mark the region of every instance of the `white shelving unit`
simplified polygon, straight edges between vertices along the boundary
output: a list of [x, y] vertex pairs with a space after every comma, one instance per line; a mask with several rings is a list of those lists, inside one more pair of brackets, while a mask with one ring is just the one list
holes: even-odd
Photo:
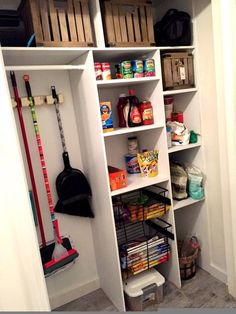
[[[209, 1], [203, 0], [200, 8], [197, 0], [176, 0], [156, 1], [154, 11], [155, 21], [160, 19], [168, 9], [175, 6], [190, 13], [193, 17], [194, 35], [194, 45], [187, 47], [104, 48], [104, 37], [99, 4], [98, 0], [90, 1], [90, 5], [94, 24], [97, 48], [0, 48], [4, 63], [1, 71], [17, 70], [16, 74], [21, 97], [26, 95], [21, 77], [26, 71], [30, 74], [33, 94], [38, 95], [46, 95], [50, 93], [50, 86], [55, 85], [58, 91], [64, 93], [65, 103], [60, 106], [68, 149], [73, 167], [80, 169], [86, 174], [93, 192], [92, 204], [96, 219], [91, 220], [84, 218], [58, 215], [62, 235], [70, 233], [74, 244], [79, 250], [80, 258], [72, 267], [57, 275], [46, 280], [51, 307], [55, 308], [101, 287], [119, 311], [125, 311], [122, 280], [112, 203], [112, 197], [121, 194], [157, 184], [169, 190], [169, 197], [172, 198], [169, 162], [169, 157], [174, 157], [183, 162], [193, 163], [204, 171], [208, 180], [214, 181], [214, 176], [218, 166], [212, 166], [212, 160], [204, 150], [206, 141], [210, 142], [207, 131], [204, 132], [203, 113], [205, 103], [201, 105], [203, 99], [209, 101], [209, 105], [213, 106], [211, 99], [214, 95], [214, 90], [205, 90], [202, 77], [197, 69], [205, 70], [200, 64], [198, 58], [207, 66], [203, 61], [206, 47], [204, 30], [200, 31], [197, 37], [197, 29], [202, 26], [201, 13], [207, 11], [204, 21], [208, 21], [211, 16], [209, 9]], [[208, 194], [214, 195], [210, 190], [203, 201], [188, 199], [178, 202], [172, 201], [172, 207], [163, 218], [171, 224], [174, 241], [170, 241], [171, 247], [171, 259], [157, 268], [166, 278], [180, 288], [181, 282], [177, 249], [177, 241], [185, 234], [191, 232], [198, 235], [201, 245], [201, 255], [199, 265], [214, 274], [214, 269], [209, 252], [210, 244], [213, 248], [215, 243], [208, 241], [209, 233], [214, 238], [213, 224], [209, 219], [208, 203], [214, 209], [218, 207], [213, 197], [209, 200]], [[128, 184], [126, 188], [111, 192], [109, 182], [107, 166], [110, 165], [125, 169], [124, 155], [127, 154], [127, 138], [133, 135], [138, 137], [140, 149], [159, 149], [159, 175], [154, 178], [143, 178], [139, 175], [128, 175]], [[196, 88], [169, 91], [164, 91], [162, 86], [160, 52], [176, 50], [189, 50], [194, 52]], [[57, 198], [54, 181], [57, 175], [62, 169], [61, 149], [54, 108], [41, 106], [37, 112], [54, 202]], [[95, 81], [94, 62], [110, 62], [111, 66], [123, 60], [154, 58], [157, 76], [149, 78], [105, 81]], [[119, 94], [127, 93], [131, 86], [140, 100], [148, 97], [153, 105], [154, 125], [131, 128], [119, 129], [116, 108]], [[173, 95], [176, 108], [184, 113], [185, 124], [192, 130], [202, 135], [198, 143], [168, 149], [167, 144], [163, 99], [164, 95]], [[32, 124], [29, 112], [24, 107], [24, 115], [32, 157], [35, 162], [34, 166], [45, 228], [48, 240], [53, 238], [42, 180]], [[114, 131], [106, 133], [102, 131], [99, 101], [111, 101], [114, 121]], [[25, 166], [24, 174], [30, 187], [28, 174], [21, 137], [19, 136], [21, 151]], [[13, 127], [8, 131], [15, 135], [17, 130]], [[37, 269], [37, 276], [42, 279], [42, 272]], [[214, 71], [207, 73], [213, 80]], [[12, 210], [10, 206], [2, 200], [4, 206]], [[19, 125], [15, 116], [17, 129], [20, 135]], [[10, 96], [9, 101], [3, 106], [11, 106]], [[24, 195], [25, 206], [29, 206]], [[15, 220], [20, 214], [16, 211]], [[9, 89], [12, 90], [9, 80]], [[31, 217], [31, 211], [27, 214]], [[209, 225], [213, 228], [209, 231]]]

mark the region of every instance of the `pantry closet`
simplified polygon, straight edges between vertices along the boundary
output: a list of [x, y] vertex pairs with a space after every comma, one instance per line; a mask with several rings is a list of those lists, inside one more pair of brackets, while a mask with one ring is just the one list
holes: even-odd
[[[198, 265], [222, 281], [229, 285], [230, 293], [236, 296], [232, 283], [228, 276], [233, 274], [233, 267], [229, 255], [229, 240], [231, 236], [227, 227], [229, 215], [225, 218], [223, 202], [225, 194], [221, 181], [227, 181], [222, 172], [221, 136], [218, 138], [218, 124], [221, 107], [218, 88], [219, 70], [216, 63], [223, 57], [215, 54], [215, 47], [220, 47], [220, 43], [215, 40], [215, 31], [221, 17], [212, 16], [212, 12], [219, 13], [216, 1], [204, 0], [164, 0], [153, 1], [154, 9], [154, 22], [158, 21], [168, 9], [173, 7], [188, 12], [193, 18], [193, 46], [186, 47], [105, 48], [103, 27], [98, 0], [89, 2], [96, 48], [21, 48], [1, 47], [0, 52], [0, 88], [1, 105], [0, 124], [2, 153], [0, 158], [2, 176], [0, 234], [4, 241], [4, 252], [1, 264], [1, 281], [0, 290], [3, 297], [0, 303], [1, 310], [47, 310], [55, 308], [101, 287], [113, 304], [121, 311], [125, 310], [120, 263], [112, 201], [112, 197], [120, 194], [156, 184], [169, 191], [168, 196], [172, 199], [169, 163], [169, 157], [173, 157], [182, 162], [194, 164], [200, 168], [205, 175], [205, 199], [198, 202], [188, 199], [177, 203], [172, 200], [172, 207], [163, 218], [172, 226], [171, 231], [175, 240], [169, 240], [171, 247], [171, 258], [157, 268], [166, 278], [180, 288], [181, 283], [177, 250], [177, 241], [188, 234], [195, 235], [200, 239], [201, 251]], [[28, 194], [29, 178], [17, 117], [10, 98], [13, 94], [9, 78], [9, 70], [15, 70], [21, 96], [25, 96], [22, 74], [30, 74], [33, 95], [50, 95], [50, 86], [55, 85], [57, 89], [64, 97], [64, 102], [60, 106], [68, 149], [73, 167], [83, 170], [89, 181], [93, 192], [92, 202], [95, 218], [93, 219], [57, 214], [62, 234], [70, 235], [74, 245], [78, 250], [80, 255], [74, 266], [44, 280], [38, 247], [40, 236], [36, 233]], [[107, 133], [102, 133], [99, 101], [111, 101], [114, 112], [120, 93], [128, 93], [129, 85], [133, 88], [139, 98], [148, 97], [153, 105], [154, 117], [154, 124], [140, 129], [117, 129], [117, 117], [114, 115], [115, 131]], [[154, 178], [129, 177], [127, 188], [110, 192], [107, 164], [124, 168], [123, 156], [127, 153], [127, 138], [132, 135], [137, 136], [142, 148], [156, 149], [160, 150], [159, 175]], [[166, 51], [187, 51], [194, 54], [195, 88], [171, 92], [163, 91], [161, 71], [161, 54]], [[58, 200], [54, 182], [57, 175], [62, 169], [61, 148], [54, 107], [48, 104], [36, 107], [54, 203]], [[94, 62], [109, 62], [113, 65], [120, 61], [140, 58], [154, 58], [157, 76], [133, 81], [96, 81], [94, 71]], [[172, 94], [178, 110], [184, 111], [186, 124], [200, 135], [198, 143], [183, 149], [172, 148], [168, 150], [166, 133], [163, 96]], [[35, 162], [35, 170], [47, 240], [53, 239], [43, 182], [29, 109], [24, 107], [24, 115], [32, 158]], [[45, 70], [41, 66], [56, 66], [51, 70]], [[6, 4], [18, 5], [17, 1], [10, 0]]]

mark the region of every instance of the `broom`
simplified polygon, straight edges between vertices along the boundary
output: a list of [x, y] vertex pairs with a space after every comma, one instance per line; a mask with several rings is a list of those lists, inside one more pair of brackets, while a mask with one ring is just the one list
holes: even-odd
[[33, 99], [28, 75], [24, 75], [23, 79], [25, 82], [25, 86], [27, 94], [33, 122], [36, 138], [39, 155], [44, 179], [45, 188], [46, 190], [48, 203], [51, 216], [52, 225], [53, 225], [55, 245], [52, 254], [52, 258], [47, 262], [43, 264], [44, 269], [45, 273], [49, 273], [58, 269], [62, 267], [71, 262], [79, 256], [77, 250], [73, 249], [70, 244], [65, 247], [64, 242], [61, 237], [59, 231], [58, 221], [55, 216], [54, 209], [47, 172], [46, 167], [44, 156], [39, 130], [36, 114], [35, 107], [34, 99]]

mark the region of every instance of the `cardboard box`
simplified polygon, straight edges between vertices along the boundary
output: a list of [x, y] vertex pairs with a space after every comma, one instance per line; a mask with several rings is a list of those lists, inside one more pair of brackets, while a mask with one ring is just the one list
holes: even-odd
[[110, 184], [111, 191], [117, 190], [118, 189], [123, 188], [127, 186], [127, 177], [126, 170], [122, 170], [111, 166], [108, 166], [108, 168]]
[[115, 130], [113, 128], [113, 120], [112, 113], [111, 102], [107, 101], [108, 102], [100, 102], [100, 108], [101, 118], [102, 122], [103, 132], [107, 132]]

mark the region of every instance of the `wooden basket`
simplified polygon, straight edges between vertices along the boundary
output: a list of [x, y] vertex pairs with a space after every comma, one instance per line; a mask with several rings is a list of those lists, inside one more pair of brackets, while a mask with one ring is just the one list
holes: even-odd
[[25, 23], [27, 29], [28, 37], [32, 36], [32, 34], [35, 34], [36, 46], [61, 47], [77, 47], [92, 46], [94, 45], [91, 26], [88, 4], [88, 0], [62, 0], [58, 1], [50, 0], [25, 0], [19, 9]]
[[106, 45], [113, 47], [122, 47], [145, 46], [155, 46], [152, 11], [151, 1], [146, 0], [102, 0], [101, 3], [103, 19], [104, 28], [106, 40]]
[[189, 88], [194, 87], [194, 76], [193, 59], [193, 55], [186, 52], [175, 52], [171, 53], [167, 53], [163, 54], [161, 58], [162, 62], [163, 85], [165, 90], [176, 89]]

